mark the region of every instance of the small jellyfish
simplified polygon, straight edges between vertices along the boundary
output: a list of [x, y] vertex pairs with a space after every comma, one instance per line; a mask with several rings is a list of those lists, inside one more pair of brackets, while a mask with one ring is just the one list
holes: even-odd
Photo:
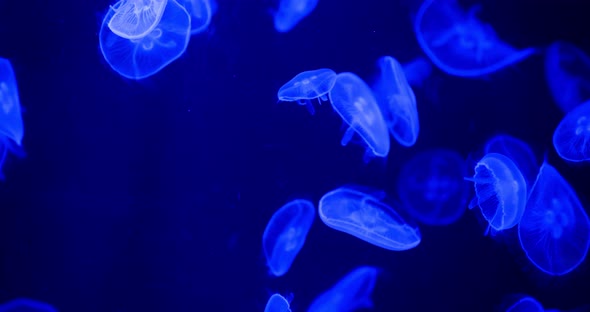
[[276, 31], [283, 33], [288, 32], [292, 29], [304, 18], [310, 14], [315, 8], [317, 6], [318, 0], [280, 0], [278, 11], [274, 12], [274, 26]]
[[476, 77], [492, 73], [523, 60], [535, 53], [535, 49], [531, 48], [518, 50], [499, 39], [491, 26], [478, 20], [477, 13], [481, 10], [481, 5], [474, 5], [467, 12], [463, 11], [456, 0], [425, 0], [421, 6], [414, 21], [414, 27], [417, 39], [422, 49], [435, 65], [448, 74], [463, 77]]
[[312, 312], [339, 311], [354, 311], [362, 309], [371, 309], [373, 306], [371, 295], [375, 286], [379, 272], [378, 268], [367, 266], [360, 266], [352, 271], [342, 278], [333, 286], [328, 290], [318, 296], [311, 304], [307, 311]]
[[547, 48], [545, 56], [545, 74], [547, 83], [554, 99], [563, 112], [567, 113], [580, 104], [590, 99], [590, 57], [576, 46], [570, 43], [561, 41], [556, 41]]
[[537, 160], [530, 146], [525, 142], [512, 136], [505, 134], [500, 134], [491, 138], [485, 143], [484, 152], [486, 153], [496, 153], [501, 154], [511, 159], [519, 169], [525, 179], [527, 186], [527, 190], [530, 190], [536, 178], [539, 167]]
[[123, 38], [130, 39], [139, 39], [150, 33], [159, 23], [167, 4], [168, 0], [120, 0], [112, 7], [113, 13], [109, 19], [107, 24], [109, 29], [115, 34]]
[[105, 59], [112, 69], [124, 77], [131, 79], [142, 79], [155, 74], [183, 54], [187, 47], [190, 35], [190, 17], [186, 10], [174, 0], [168, 0], [161, 18], [156, 27], [143, 37], [136, 39], [127, 39], [112, 32], [106, 25], [118, 8], [122, 5], [122, 0], [110, 8], [105, 17], [99, 33], [99, 42], [101, 51]]
[[305, 105], [312, 115], [316, 112], [315, 111], [311, 100], [318, 99], [322, 101], [328, 101], [328, 94], [335, 84], [337, 74], [333, 70], [323, 68], [321, 69], [305, 71], [298, 74], [281, 87], [278, 92], [278, 97], [279, 101], [296, 102], [300, 105]]
[[564, 118], [563, 118], [555, 130], [553, 136], [553, 145], [558, 155], [563, 159], [574, 162], [578, 162], [590, 160], [590, 100], [589, 100], [570, 111]]
[[345, 72], [337, 75], [335, 83], [329, 94], [329, 98], [333, 108], [341, 117], [349, 127], [341, 139], [341, 145], [344, 146], [348, 144], [356, 132], [368, 147], [365, 154], [366, 159], [373, 156], [381, 157], [385, 157], [389, 154], [390, 144], [389, 135], [385, 119], [370, 88], [363, 80], [353, 73]]
[[418, 154], [402, 167], [398, 182], [398, 192], [400, 200], [407, 212], [419, 222], [430, 225], [448, 225], [458, 220], [463, 214], [466, 209], [469, 193], [469, 184], [464, 181], [466, 174], [465, 160], [456, 152], [449, 150], [432, 150]]
[[0, 312], [57, 312], [57, 309], [50, 305], [46, 303], [30, 299], [23, 298], [19, 298], [7, 302], [0, 305]]
[[476, 195], [476, 203], [480, 208], [483, 216], [491, 228], [497, 231], [505, 230], [513, 227], [519, 223], [524, 212], [527, 196], [527, 186], [522, 174], [514, 162], [509, 158], [503, 155], [496, 153], [488, 153], [476, 164], [473, 178], [465, 178], [468, 180], [473, 181]]
[[[0, 57], [0, 104], [2, 109], [0, 112], [0, 169], [1, 169], [8, 151], [19, 153], [18, 149], [21, 145], [24, 134], [24, 127], [21, 112], [21, 107], [19, 98], [16, 78], [10, 61]], [[0, 179], [3, 179], [3, 175], [0, 172]]]
[[569, 273], [582, 263], [588, 252], [590, 244], [590, 223], [589, 218], [572, 188], [554, 167], [545, 162], [541, 167], [536, 181], [531, 190], [522, 219], [519, 224], [518, 231], [521, 246], [529, 260], [542, 271], [550, 275], [563, 275]]
[[288, 271], [297, 255], [303, 246], [307, 235], [313, 222], [315, 215], [315, 208], [313, 204], [306, 200], [298, 199], [289, 202], [277, 210], [270, 219], [263, 234], [263, 250], [271, 273], [275, 276], [282, 276]]
[[543, 312], [545, 311], [543, 307], [538, 301], [533, 298], [529, 296], [526, 296], [515, 302], [509, 307], [506, 310], [506, 312]]
[[407, 250], [418, 246], [421, 240], [421, 235], [418, 227], [411, 224], [400, 216], [394, 209], [373, 196], [351, 188], [341, 187], [325, 194], [320, 200], [318, 209], [321, 220], [330, 228], [347, 233], [376, 246], [390, 250], [399, 251]]
[[191, 34], [194, 35], [200, 33], [204, 31], [208, 28], [210, 24], [217, 7], [217, 4], [215, 0], [182, 0], [181, 5], [182, 3], [189, 14], [191, 18]]
[[390, 132], [395, 139], [402, 145], [408, 147], [413, 146], [418, 138], [419, 130], [419, 121], [415, 95], [406, 78], [401, 64], [395, 59], [389, 56], [385, 56], [378, 59], [377, 63], [380, 71], [380, 74], [373, 87], [374, 94]]
[[285, 298], [279, 294], [273, 294], [269, 299], [265, 308], [264, 312], [291, 312], [290, 305], [289, 301]]
[[407, 81], [410, 86], [415, 87], [422, 87], [424, 81], [430, 77], [432, 73], [432, 66], [431, 62], [424, 57], [420, 56], [407, 63], [402, 64], [403, 71], [405, 75]]

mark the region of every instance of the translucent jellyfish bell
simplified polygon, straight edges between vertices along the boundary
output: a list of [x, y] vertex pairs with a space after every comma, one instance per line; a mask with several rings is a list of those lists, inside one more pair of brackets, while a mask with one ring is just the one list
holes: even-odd
[[290, 305], [289, 301], [285, 298], [279, 294], [273, 294], [269, 299], [265, 308], [264, 312], [291, 312]]
[[421, 87], [426, 79], [430, 77], [432, 73], [432, 66], [431, 62], [424, 57], [420, 56], [407, 63], [402, 64], [404, 74], [409, 85], [413, 87]]
[[588, 100], [571, 111], [563, 118], [555, 130], [553, 136], [553, 144], [556, 151], [560, 157], [568, 161], [577, 162], [586, 161], [590, 160], [590, 100]]
[[466, 77], [477, 77], [495, 72], [503, 68], [521, 61], [533, 54], [536, 50], [532, 48], [518, 50], [499, 39], [491, 26], [480, 21], [476, 16], [481, 7], [477, 4], [466, 12], [458, 5], [457, 0], [425, 0], [418, 11], [414, 23], [414, 27], [417, 39], [422, 49], [435, 65], [445, 72], [451, 75]]
[[108, 28], [115, 34], [126, 39], [138, 39], [143, 37], [153, 31], [160, 21], [168, 0], [121, 0], [111, 7], [113, 13], [108, 21]]
[[344, 146], [349, 143], [355, 133], [361, 137], [368, 147], [367, 151], [371, 152], [373, 156], [383, 157], [387, 157], [390, 147], [390, 143], [388, 129], [384, 118], [371, 89], [363, 80], [353, 73], [345, 72], [337, 75], [335, 83], [329, 94], [329, 98], [334, 109], [342, 118], [349, 127], [343, 136], [340, 144]]
[[466, 179], [474, 182], [477, 204], [480, 208], [483, 215], [491, 228], [497, 231], [502, 231], [513, 227], [519, 223], [524, 212], [527, 196], [527, 186], [523, 176], [514, 162], [509, 158], [503, 155], [495, 153], [488, 153], [475, 166], [473, 178]]
[[328, 101], [328, 93], [333, 87], [335, 83], [337, 74], [333, 70], [323, 68], [320, 69], [305, 71], [298, 74], [281, 87], [278, 92], [278, 97], [279, 101], [296, 102], [300, 105], [305, 105], [312, 115], [316, 112], [311, 101], [312, 100], [316, 99], [324, 101]]
[[50, 305], [46, 303], [30, 299], [24, 298], [19, 298], [7, 302], [0, 305], [0, 312], [57, 312], [57, 309]]
[[500, 134], [489, 139], [485, 144], [484, 153], [496, 153], [501, 154], [511, 159], [519, 169], [526, 181], [529, 192], [533, 184], [536, 179], [539, 167], [537, 160], [530, 146], [525, 142], [512, 136], [504, 134]]
[[318, 0], [280, 0], [278, 10], [274, 14], [274, 24], [275, 30], [282, 33], [287, 32], [294, 28], [301, 20], [310, 14], [315, 8], [317, 6]]
[[536, 181], [530, 193], [526, 208], [518, 229], [520, 243], [526, 255], [531, 262], [542, 271], [551, 275], [563, 275], [569, 273], [581, 264], [587, 255], [590, 244], [590, 223], [589, 218], [572, 188], [556, 169], [547, 163], [543, 163]]
[[178, 58], [183, 54], [187, 47], [190, 35], [190, 17], [186, 10], [174, 0], [168, 0], [160, 21], [152, 31], [138, 39], [126, 39], [114, 33], [107, 27], [107, 23], [118, 9], [122, 2], [118, 2], [115, 6], [110, 8], [105, 17], [99, 33], [99, 42], [101, 51], [105, 59], [114, 71], [129, 79], [142, 79], [153, 75]]
[[395, 59], [389, 56], [385, 56], [378, 59], [377, 63], [380, 71], [380, 73], [373, 87], [375, 97], [392, 136], [402, 145], [408, 147], [413, 146], [418, 138], [419, 130], [419, 121], [415, 95], [406, 78], [401, 64]]
[[217, 7], [217, 4], [215, 0], [182, 0], [181, 2], [184, 6], [191, 17], [191, 34], [194, 35], [200, 33], [204, 31], [208, 28], [210, 24]]
[[0, 105], [3, 110], [0, 110], [0, 137], [8, 138], [18, 145], [21, 146], [24, 133], [24, 127], [21, 112], [21, 107], [19, 98], [16, 78], [11, 64], [9, 60], [0, 57]]
[[533, 298], [529, 296], [526, 296], [513, 303], [506, 311], [507, 312], [543, 312], [545, 311], [543, 307], [538, 301]]

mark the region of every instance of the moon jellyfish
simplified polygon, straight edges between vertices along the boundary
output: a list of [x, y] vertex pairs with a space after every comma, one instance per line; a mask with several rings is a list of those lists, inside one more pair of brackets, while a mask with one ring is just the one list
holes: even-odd
[[553, 136], [553, 144], [556, 151], [560, 157], [566, 160], [574, 162], [578, 162], [590, 160], [590, 100], [588, 100], [571, 111], [563, 118], [555, 130]]
[[432, 67], [431, 62], [424, 58], [420, 56], [409, 62], [402, 65], [404, 74], [407, 81], [410, 86], [421, 87], [426, 79], [430, 77], [432, 73]]
[[477, 204], [480, 208], [483, 216], [491, 228], [497, 231], [505, 230], [513, 227], [519, 223], [524, 212], [527, 196], [527, 188], [526, 183], [522, 174], [514, 162], [509, 158], [503, 155], [496, 153], [488, 153], [476, 164], [473, 178], [467, 179], [474, 182], [474, 186], [477, 200]]
[[312, 115], [315, 113], [311, 100], [316, 99], [320, 99], [323, 101], [328, 101], [328, 93], [334, 86], [336, 79], [336, 74], [333, 70], [324, 68], [315, 70], [305, 71], [300, 73], [283, 85], [278, 92], [278, 97], [279, 101], [296, 102], [300, 105], [305, 105]]
[[217, 4], [214, 0], [182, 0], [181, 4], [182, 3], [189, 14], [191, 18], [191, 34], [194, 35], [202, 32], [206, 30], [209, 26], [212, 18], [216, 10]]
[[392, 208], [373, 196], [350, 188], [342, 187], [327, 193], [320, 199], [318, 211], [321, 219], [328, 227], [349, 234], [376, 246], [390, 250], [399, 251], [407, 250], [415, 247], [421, 242], [421, 235], [419, 229], [405, 220]]
[[282, 276], [289, 270], [296, 256], [303, 246], [307, 235], [315, 217], [315, 209], [313, 204], [306, 200], [298, 199], [287, 203], [275, 212], [269, 221], [263, 234], [263, 249], [271, 273], [276, 276]]
[[573, 44], [561, 41], [553, 42], [547, 49], [545, 56], [545, 70], [546, 80], [552, 95], [555, 101], [562, 110], [567, 113], [580, 104], [590, 99], [590, 57], [585, 53]]
[[280, 0], [278, 10], [274, 14], [274, 26], [276, 31], [283, 33], [287, 32], [294, 28], [301, 20], [307, 16], [314, 10], [317, 5], [318, 0]]
[[529, 296], [525, 296], [527, 297], [522, 298], [511, 305], [506, 311], [507, 312], [543, 312], [545, 311], [543, 307], [538, 301], [533, 298]]
[[161, 18], [156, 27], [144, 36], [136, 39], [129, 39], [120, 36], [111, 31], [106, 25], [122, 4], [121, 0], [109, 9], [103, 21], [99, 35], [99, 42], [101, 51], [105, 59], [114, 71], [129, 79], [142, 79], [155, 74], [183, 54], [187, 47], [190, 35], [190, 17], [186, 10], [174, 0], [168, 0]]
[[120, 0], [112, 7], [113, 13], [109, 19], [107, 24], [109, 29], [118, 36], [128, 39], [139, 39], [145, 36], [153, 30], [159, 23], [162, 16], [168, 0]]
[[484, 153], [496, 153], [501, 154], [511, 159], [516, 165], [525, 179], [529, 192], [536, 178], [539, 167], [537, 160], [530, 146], [525, 142], [512, 136], [504, 134], [500, 134], [489, 139], [485, 144]]
[[469, 184], [463, 180], [467, 173], [464, 160], [458, 153], [450, 150], [432, 150], [418, 154], [403, 166], [398, 181], [398, 192], [400, 200], [408, 213], [417, 220], [422, 223], [430, 225], [448, 225], [458, 220], [463, 214], [466, 209], [469, 193]]
[[[17, 152], [17, 147], [21, 146], [24, 133], [24, 127], [21, 112], [21, 107], [19, 98], [16, 78], [10, 61], [0, 57], [0, 104], [2, 109], [0, 112], [0, 169], [1, 169], [8, 151]], [[0, 179], [4, 178], [0, 171]]]
[[339, 312], [354, 311], [362, 309], [370, 309], [374, 306], [371, 297], [372, 293], [376, 283], [379, 271], [376, 267], [362, 266], [355, 269], [346, 275], [331, 288], [318, 296], [311, 304], [307, 311], [314, 312], [339, 311]]
[[407, 81], [402, 66], [393, 57], [385, 56], [378, 59], [377, 63], [380, 70], [380, 74], [373, 87], [374, 94], [387, 124], [389, 131], [396, 140], [402, 145], [408, 147], [413, 146], [418, 138], [419, 130], [419, 121], [415, 95]]
[[329, 98], [334, 109], [348, 126], [348, 129], [343, 136], [341, 140], [341, 145], [346, 146], [350, 141], [356, 132], [368, 147], [365, 154], [366, 158], [370, 156], [387, 157], [390, 147], [389, 135], [386, 123], [378, 104], [370, 88], [363, 80], [353, 73], [345, 72], [337, 75], [335, 83], [329, 94]]
[[291, 312], [289, 301], [285, 298], [279, 294], [273, 294], [269, 299], [265, 308], [264, 312]]
[[438, 68], [451, 75], [466, 77], [476, 77], [492, 73], [523, 60], [535, 52], [533, 48], [518, 50], [499, 39], [491, 26], [478, 20], [477, 13], [481, 10], [481, 5], [474, 5], [467, 12], [463, 11], [456, 0], [425, 0], [417, 13], [414, 23], [414, 28], [418, 42], [425, 53]]
[[540, 270], [551, 275], [564, 275], [575, 269], [586, 257], [590, 244], [590, 222], [588, 216], [571, 186], [557, 171], [556, 169], [547, 163], [543, 163], [541, 167], [536, 181], [530, 193], [524, 214], [518, 228], [518, 232], [521, 245], [528, 259]]
[[23, 298], [19, 298], [7, 302], [0, 305], [0, 312], [57, 312], [57, 310], [52, 306], [46, 303], [30, 299]]

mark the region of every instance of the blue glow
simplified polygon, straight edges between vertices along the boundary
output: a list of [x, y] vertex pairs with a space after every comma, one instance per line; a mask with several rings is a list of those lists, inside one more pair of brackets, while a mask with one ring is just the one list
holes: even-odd
[[566, 160], [574, 162], [578, 162], [590, 160], [590, 146], [589, 142], [590, 138], [590, 99], [569, 112], [561, 121], [555, 130], [553, 136], [553, 144], [556, 151], [560, 157]]
[[280, 0], [279, 6], [278, 10], [274, 14], [274, 26], [277, 31], [283, 33], [288, 32], [294, 28], [300, 21], [310, 14], [315, 8], [317, 6], [318, 0]]
[[[24, 134], [24, 127], [21, 112], [21, 106], [18, 91], [16, 78], [10, 61], [0, 57], [0, 103], [2, 110], [0, 110], [0, 171], [9, 150], [10, 152], [18, 152], [17, 147], [22, 145], [22, 141]], [[5, 177], [0, 173], [0, 180]]]
[[181, 2], [189, 14], [191, 18], [191, 35], [199, 34], [207, 29], [211, 23], [212, 18], [217, 8], [217, 4], [215, 0], [182, 0]]
[[417, 87], [421, 87], [426, 79], [430, 77], [432, 73], [432, 63], [427, 59], [421, 56], [407, 63], [402, 64], [404, 74], [407, 81], [410, 86]]
[[537, 301], [533, 298], [529, 296], [525, 296], [527, 297], [522, 298], [509, 307], [506, 311], [507, 312], [543, 312], [545, 311], [542, 305]]
[[539, 168], [536, 157], [530, 146], [525, 142], [512, 136], [504, 134], [500, 134], [491, 138], [485, 143], [484, 152], [486, 153], [496, 153], [504, 155], [513, 161], [520, 171], [526, 181], [528, 190], [529, 192], [536, 179]]
[[281, 87], [278, 92], [278, 97], [279, 101], [296, 102], [301, 105], [306, 105], [311, 114], [315, 113], [311, 100], [316, 99], [324, 101], [328, 101], [328, 94], [334, 86], [337, 74], [333, 70], [323, 68], [320, 69], [305, 71], [298, 74], [282, 86]]
[[350, 188], [342, 187], [326, 193], [320, 200], [318, 209], [321, 220], [328, 226], [336, 230], [347, 233], [376, 246], [390, 250], [399, 251], [407, 250], [415, 247], [421, 242], [421, 235], [418, 227], [411, 224], [405, 220], [392, 208], [373, 196]]
[[442, 149], [428, 151], [420, 153], [415, 156], [403, 166], [398, 181], [398, 195], [406, 211], [419, 222], [430, 225], [447, 225], [455, 222], [462, 216], [466, 209], [469, 193], [469, 185], [464, 179], [467, 173], [464, 159], [457, 152]]
[[18, 298], [5, 303], [0, 305], [0, 312], [57, 312], [57, 309], [50, 305], [46, 303], [30, 299], [22, 298]]
[[586, 256], [590, 245], [590, 222], [588, 216], [573, 189], [554, 167], [547, 163], [543, 163], [536, 181], [531, 191], [524, 214], [518, 228], [520, 243], [528, 259], [540, 270], [551, 275], [563, 275], [570, 272], [580, 265]]
[[99, 35], [99, 43], [102, 54], [113, 70], [123, 76], [130, 79], [142, 79], [150, 76], [158, 72], [183, 54], [187, 47], [190, 35], [190, 17], [186, 10], [174, 0], [169, 0], [160, 21], [154, 29], [146, 35], [140, 38], [131, 40], [114, 34], [106, 25], [121, 4], [119, 1], [114, 7], [110, 7], [103, 21]]
[[265, 308], [264, 312], [291, 312], [289, 301], [279, 294], [273, 294], [269, 299]]
[[299, 199], [291, 201], [284, 205], [275, 212], [269, 221], [263, 235], [262, 240], [264, 253], [271, 273], [276, 276], [281, 276], [287, 273], [297, 255], [303, 246], [307, 235], [315, 217], [315, 208], [313, 204], [306, 200]]
[[114, 14], [110, 18], [107, 25], [112, 32], [118, 36], [128, 39], [141, 39], [154, 30], [160, 21], [168, 1], [169, 0], [119, 0], [113, 7]]

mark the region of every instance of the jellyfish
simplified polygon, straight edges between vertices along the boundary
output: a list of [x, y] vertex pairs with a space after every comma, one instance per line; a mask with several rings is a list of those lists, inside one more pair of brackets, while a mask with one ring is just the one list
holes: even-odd
[[269, 299], [265, 308], [264, 312], [291, 312], [290, 305], [289, 301], [285, 298], [279, 294], [274, 293]]
[[421, 6], [414, 21], [414, 28], [418, 42], [425, 53], [435, 65], [448, 74], [463, 77], [475, 77], [490, 74], [508, 66], [524, 60], [534, 53], [536, 49], [530, 48], [518, 50], [499, 39], [491, 26], [478, 20], [477, 13], [481, 10], [481, 5], [474, 5], [466, 12], [462, 10], [456, 0], [425, 0]]
[[380, 70], [380, 74], [373, 87], [374, 94], [390, 132], [395, 139], [402, 145], [408, 147], [413, 146], [418, 138], [419, 130], [419, 122], [415, 96], [413, 91], [407, 81], [401, 64], [395, 59], [389, 56], [385, 56], [378, 59], [377, 63]]
[[497, 231], [505, 230], [513, 227], [519, 223], [524, 212], [527, 196], [527, 186], [522, 174], [514, 162], [509, 158], [501, 154], [495, 153], [488, 153], [476, 164], [474, 177], [465, 179], [474, 182], [477, 204], [480, 208], [483, 216], [491, 228]]
[[[19, 154], [19, 148], [21, 147], [24, 134], [24, 127], [21, 112], [21, 107], [19, 98], [16, 78], [10, 61], [0, 57], [0, 104], [2, 109], [0, 112], [0, 170], [1, 169], [8, 151]], [[4, 178], [1, 171], [0, 172], [0, 179]]]
[[347, 187], [341, 187], [325, 194], [320, 200], [318, 209], [321, 220], [329, 227], [356, 237], [369, 243], [382, 248], [395, 251], [407, 250], [418, 246], [421, 240], [419, 228], [400, 216], [398, 212], [372, 195]]
[[556, 41], [547, 48], [545, 56], [545, 72], [546, 80], [553, 98], [560, 108], [566, 113], [570, 111], [580, 104], [590, 99], [590, 57], [576, 46], [570, 43], [561, 41]]
[[194, 35], [202, 32], [206, 30], [209, 26], [212, 18], [217, 8], [217, 4], [215, 0], [182, 0], [181, 2], [189, 14], [191, 18], [191, 34]]
[[371, 309], [373, 306], [371, 295], [375, 286], [380, 269], [369, 266], [360, 266], [350, 272], [328, 290], [318, 296], [311, 304], [307, 311], [312, 312], [337, 311], [354, 311], [362, 309]]
[[345, 72], [337, 75], [335, 83], [329, 94], [329, 98], [334, 109], [341, 117], [348, 127], [341, 140], [341, 145], [346, 146], [351, 140], [355, 133], [359, 135], [367, 146], [365, 155], [365, 159], [375, 156], [380, 157], [385, 157], [389, 154], [390, 145], [389, 136], [385, 119], [370, 88], [363, 80], [353, 73]]
[[409, 85], [413, 87], [422, 87], [425, 80], [431, 76], [432, 72], [432, 66], [430, 61], [420, 55], [408, 63], [402, 64], [403, 71], [406, 79]]
[[463, 158], [455, 151], [441, 149], [423, 152], [418, 154], [403, 166], [398, 181], [398, 192], [400, 200], [407, 212], [419, 222], [429, 225], [447, 225], [455, 222], [461, 217], [466, 209], [469, 192], [469, 186], [464, 180], [466, 173], [466, 167]]
[[491, 138], [485, 143], [484, 152], [486, 153], [496, 153], [501, 154], [511, 159], [516, 165], [522, 174], [527, 184], [527, 189], [529, 192], [536, 178], [539, 167], [537, 160], [530, 146], [525, 142], [512, 136], [505, 134], [500, 134]]
[[160, 21], [167, 4], [168, 0], [120, 0], [112, 7], [113, 13], [108, 20], [107, 26], [115, 35], [128, 39], [141, 39], [154, 30]]
[[556, 151], [559, 156], [564, 159], [573, 162], [578, 162], [590, 160], [590, 100], [588, 100], [571, 111], [563, 118], [555, 130], [553, 136], [553, 144]]
[[310, 14], [314, 10], [317, 5], [318, 0], [280, 0], [278, 10], [274, 14], [274, 26], [276, 31], [283, 33], [288, 32], [292, 29], [304, 18]]
[[263, 248], [270, 271], [275, 276], [282, 276], [288, 271], [297, 255], [303, 246], [307, 235], [313, 222], [315, 215], [315, 207], [311, 202], [302, 199], [298, 199], [289, 202], [277, 210], [270, 219], [263, 234]]
[[315, 110], [311, 101], [317, 98], [319, 102], [324, 101], [328, 101], [328, 93], [334, 86], [337, 74], [331, 69], [322, 68], [320, 69], [305, 71], [298, 74], [281, 87], [278, 92], [278, 97], [279, 101], [296, 102], [300, 105], [305, 105], [311, 114], [315, 114]]
[[57, 309], [50, 305], [46, 303], [30, 299], [24, 298], [19, 298], [7, 302], [0, 305], [0, 312], [57, 312]]
[[529, 296], [526, 296], [513, 303], [506, 311], [507, 312], [543, 312], [545, 311], [543, 307], [538, 301], [533, 298]]
[[99, 42], [101, 51], [105, 59], [112, 69], [124, 77], [131, 79], [142, 79], [153, 75], [178, 58], [183, 54], [187, 47], [190, 35], [190, 17], [186, 10], [174, 0], [168, 0], [159, 23], [146, 35], [137, 39], [129, 39], [120, 36], [113, 32], [106, 25], [122, 4], [122, 0], [110, 8], [105, 17], [99, 33]]
[[590, 223], [589, 218], [572, 188], [554, 167], [545, 162], [541, 166], [537, 179], [531, 190], [521, 222], [519, 223], [518, 232], [521, 246], [529, 260], [542, 271], [550, 275], [563, 275], [572, 271], [581, 264], [587, 255], [590, 244]]

